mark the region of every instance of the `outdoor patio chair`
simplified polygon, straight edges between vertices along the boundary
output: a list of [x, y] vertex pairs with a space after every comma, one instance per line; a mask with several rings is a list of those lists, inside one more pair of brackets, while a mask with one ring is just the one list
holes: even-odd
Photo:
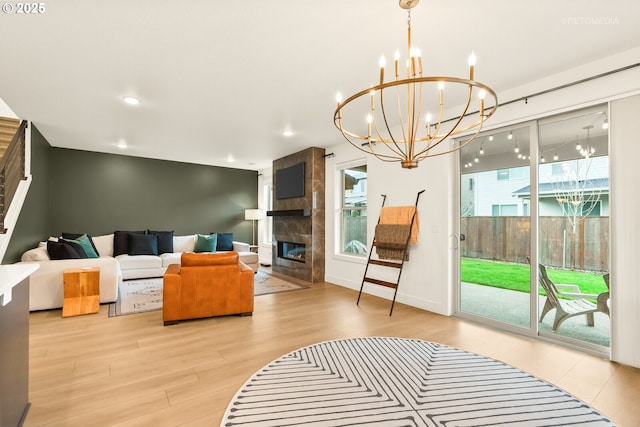
[[609, 279], [611, 274], [607, 273], [603, 275], [603, 279], [607, 287], [607, 291], [599, 294], [597, 297], [597, 310], [610, 316], [609, 306], [608, 303], [610, 295], [609, 289], [610, 289]]
[[546, 300], [541, 314], [540, 323], [547, 313], [554, 308], [556, 309], [555, 317], [552, 328], [552, 332], [556, 332], [561, 323], [568, 318], [580, 315], [586, 315], [588, 326], [594, 326], [594, 313], [599, 311], [598, 306], [587, 299], [597, 300], [598, 295], [582, 293], [577, 285], [569, 284], [556, 284], [549, 279], [546, 268], [541, 264], [539, 264], [539, 282], [546, 294]]

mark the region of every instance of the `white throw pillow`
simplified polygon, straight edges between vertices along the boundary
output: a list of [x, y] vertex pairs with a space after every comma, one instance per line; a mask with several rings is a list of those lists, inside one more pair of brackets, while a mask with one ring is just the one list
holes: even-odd
[[46, 246], [46, 242], [45, 241], [44, 246], [40, 246], [40, 245], [36, 248], [27, 251], [22, 255], [21, 260], [25, 262], [42, 261], [49, 261], [50, 259]]
[[93, 243], [98, 251], [99, 256], [103, 257], [106, 256], [113, 257], [114, 237], [113, 232], [112, 234], [96, 236], [92, 236]]
[[174, 250], [173, 248], [174, 253], [179, 252], [193, 252], [195, 248], [196, 239], [196, 235], [177, 236], [174, 236]]

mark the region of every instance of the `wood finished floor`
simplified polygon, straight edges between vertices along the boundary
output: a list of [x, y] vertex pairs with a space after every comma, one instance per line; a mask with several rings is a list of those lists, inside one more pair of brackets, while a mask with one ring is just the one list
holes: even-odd
[[437, 342], [500, 360], [559, 386], [601, 411], [619, 426], [640, 426], [640, 370], [550, 344], [502, 333], [479, 325], [397, 304], [392, 317], [388, 316], [389, 302], [365, 294], [357, 307], [355, 303], [357, 292], [323, 282], [304, 290], [255, 297], [255, 314], [251, 317], [233, 316], [182, 322], [175, 326], [164, 327], [160, 311], [110, 318], [105, 304], [98, 314], [61, 318], [61, 310], [35, 312], [30, 315], [30, 410], [24, 426], [218, 426], [229, 402], [235, 393], [252, 374], [271, 361], [300, 347], [327, 340], [369, 336], [389, 336], [414, 338]]

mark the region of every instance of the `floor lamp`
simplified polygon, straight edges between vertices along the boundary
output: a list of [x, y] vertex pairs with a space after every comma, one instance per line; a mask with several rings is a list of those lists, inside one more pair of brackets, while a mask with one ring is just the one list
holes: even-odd
[[262, 219], [262, 211], [259, 209], [246, 209], [245, 212], [245, 220], [251, 220], [253, 225], [252, 232], [252, 245], [256, 246], [255, 245], [255, 227], [256, 221]]

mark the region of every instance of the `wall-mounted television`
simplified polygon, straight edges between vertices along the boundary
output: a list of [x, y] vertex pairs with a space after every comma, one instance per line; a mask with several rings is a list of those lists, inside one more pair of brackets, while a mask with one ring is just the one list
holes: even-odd
[[303, 197], [305, 194], [305, 163], [303, 162], [285, 168], [276, 170], [276, 199], [285, 199], [299, 197]]

